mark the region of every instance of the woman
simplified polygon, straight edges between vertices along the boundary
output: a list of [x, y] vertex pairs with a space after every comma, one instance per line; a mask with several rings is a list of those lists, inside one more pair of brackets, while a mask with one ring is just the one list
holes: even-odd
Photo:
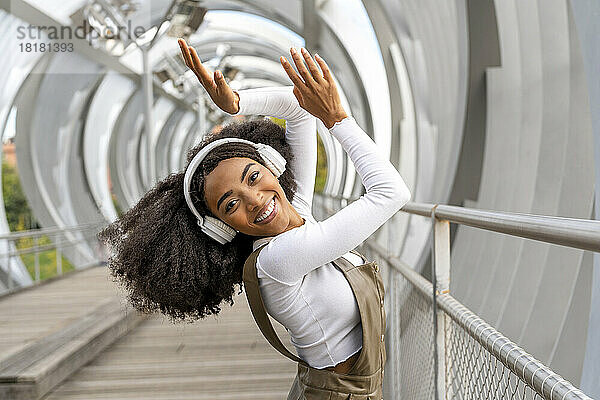
[[[230, 124], [188, 152], [186, 169], [162, 180], [130, 210], [100, 233], [100, 238], [116, 249], [109, 259], [112, 274], [126, 284], [132, 304], [144, 313], [159, 310], [175, 319], [192, 320], [219, 313], [222, 300], [232, 303], [233, 285], [244, 283], [251, 310], [259, 327], [270, 343], [286, 356], [298, 362], [298, 373], [287, 399], [317, 399], [380, 398], [385, 360], [384, 331], [383, 284], [375, 261], [369, 263], [353, 250], [399, 210], [411, 196], [402, 178], [369, 137], [343, 109], [335, 84], [325, 62], [302, 49], [302, 56], [292, 48], [291, 54], [300, 76], [283, 56], [279, 61], [295, 86], [232, 91], [218, 70], [212, 75], [203, 67], [195, 51], [180, 38], [179, 42], [186, 65], [193, 71], [216, 105], [229, 114], [262, 114], [286, 119], [286, 130], [267, 120]], [[367, 190], [366, 194], [324, 221], [316, 222], [311, 212], [316, 163], [316, 118], [320, 118], [350, 157]], [[285, 326], [297, 351], [298, 357], [286, 350], [274, 333], [265, 311]], [[244, 139], [228, 143], [227, 138]]]

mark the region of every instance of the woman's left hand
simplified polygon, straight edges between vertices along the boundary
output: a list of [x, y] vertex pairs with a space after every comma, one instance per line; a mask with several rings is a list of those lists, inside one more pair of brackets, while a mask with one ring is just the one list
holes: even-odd
[[[282, 56], [280, 61], [285, 71], [293, 83], [294, 87], [293, 92], [296, 97], [301, 108], [305, 109], [309, 113], [322, 120], [326, 127], [330, 129], [335, 123], [340, 121], [347, 117], [339, 96], [336, 85], [329, 69], [325, 62], [320, 56], [316, 55], [315, 58], [323, 73], [320, 72], [318, 67], [308, 51], [302, 47], [302, 56], [292, 47], [290, 51], [295, 64], [301, 76], [296, 73], [289, 62]], [[306, 61], [306, 67], [303, 61]]]
[[236, 114], [239, 110], [239, 95], [230, 88], [226, 82], [221, 72], [217, 70], [214, 73], [214, 79], [212, 74], [203, 66], [194, 48], [188, 46], [184, 39], [179, 38], [178, 41], [186, 66], [192, 70], [215, 104], [224, 111], [231, 114]]

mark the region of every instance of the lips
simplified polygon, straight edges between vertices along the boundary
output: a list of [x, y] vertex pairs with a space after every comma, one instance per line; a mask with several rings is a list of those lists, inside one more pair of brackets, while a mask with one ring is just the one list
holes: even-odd
[[[274, 195], [271, 199], [270, 198], [259, 212], [256, 217], [254, 221], [256, 224], [256, 219], [260, 217], [267, 209], [269, 205], [273, 200], [276, 196]], [[264, 220], [263, 220], [261, 221], [260, 221], [257, 223], [264, 222]]]

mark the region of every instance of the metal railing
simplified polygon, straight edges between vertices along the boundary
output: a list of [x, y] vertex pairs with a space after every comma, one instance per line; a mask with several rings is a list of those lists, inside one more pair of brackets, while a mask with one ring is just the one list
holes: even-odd
[[[65, 227], [55, 227], [13, 232], [6, 234], [0, 234], [0, 244], [3, 240], [7, 246], [3, 247], [9, 251], [0, 253], [0, 260], [4, 265], [6, 269], [7, 285], [8, 290], [1, 294], [4, 295], [18, 291], [29, 286], [16, 286], [14, 280], [14, 268], [13, 264], [22, 261], [21, 255], [33, 254], [34, 269], [33, 284], [41, 282], [40, 259], [40, 254], [47, 251], [56, 250], [56, 276], [63, 275], [63, 251], [67, 248], [76, 246], [84, 242], [88, 242], [95, 237], [102, 224], [97, 223], [89, 223], [75, 226]], [[81, 265], [76, 269], [82, 269], [96, 265], [100, 262], [101, 256], [85, 265]], [[41, 238], [47, 238], [51, 242], [48, 244], [40, 244]], [[23, 242], [28, 241], [29, 238], [32, 244], [28, 247], [23, 247]], [[16, 246], [18, 242], [20, 246]]]
[[[416, 399], [550, 399], [590, 399], [587, 395], [537, 360], [468, 309], [449, 294], [450, 261], [450, 222], [535, 240], [586, 250], [600, 252], [600, 221], [480, 210], [453, 206], [416, 203], [407, 203], [401, 211], [432, 218], [432, 283], [395, 257], [391, 257], [386, 249], [374, 241], [366, 240], [360, 247], [371, 259], [375, 253], [391, 273], [388, 292], [391, 320], [387, 328], [392, 336], [389, 362], [392, 372], [385, 373], [393, 390], [400, 390], [399, 398]], [[315, 193], [315, 196], [340, 200], [340, 208], [357, 199]], [[325, 206], [330, 213], [337, 211]]]

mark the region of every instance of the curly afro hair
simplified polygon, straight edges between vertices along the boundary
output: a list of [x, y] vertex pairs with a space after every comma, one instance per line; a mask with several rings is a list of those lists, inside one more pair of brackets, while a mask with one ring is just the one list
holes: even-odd
[[[232, 306], [236, 283], [241, 293], [243, 264], [252, 251], [252, 243], [257, 238], [239, 232], [230, 243], [221, 244], [202, 232], [186, 203], [183, 192], [185, 170], [170, 174], [151, 189], [129, 210], [97, 234], [99, 240], [107, 245], [109, 252], [108, 265], [112, 278], [126, 288], [129, 300], [134, 308], [143, 313], [161, 312], [170, 318], [171, 322], [191, 322], [221, 311], [220, 304], [225, 300]], [[285, 129], [267, 119], [231, 123], [215, 134], [205, 137], [199, 144], [188, 151], [186, 167], [201, 148], [215, 140], [227, 137], [241, 138], [257, 143], [265, 143], [277, 150], [286, 160], [288, 164], [293, 161], [293, 154], [285, 139]], [[234, 157], [247, 157], [266, 165], [253, 146], [241, 143], [227, 143], [212, 150], [202, 162], [192, 177], [191, 191], [193, 203], [201, 215], [212, 215], [204, 201], [204, 190], [205, 176], [213, 170], [221, 160]], [[292, 171], [288, 168], [278, 179], [290, 203], [297, 188]]]

